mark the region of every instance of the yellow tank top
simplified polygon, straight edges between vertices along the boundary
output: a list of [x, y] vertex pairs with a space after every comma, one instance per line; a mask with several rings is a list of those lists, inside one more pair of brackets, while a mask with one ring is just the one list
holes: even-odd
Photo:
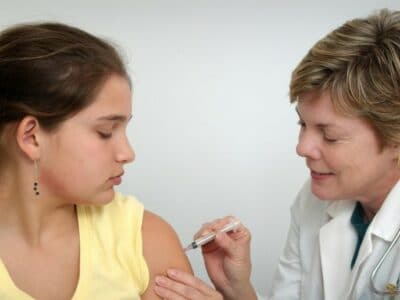
[[[89, 299], [104, 300], [138, 300], [149, 284], [149, 271], [143, 255], [143, 251], [141, 229], [144, 209], [142, 204], [133, 197], [129, 197], [116, 193], [114, 200], [107, 205], [99, 206], [77, 206], [77, 211], [80, 236], [80, 277], [72, 300], [85, 300]], [[34, 299], [15, 286], [3, 263], [0, 260], [0, 299], [21, 300], [31, 300]]]

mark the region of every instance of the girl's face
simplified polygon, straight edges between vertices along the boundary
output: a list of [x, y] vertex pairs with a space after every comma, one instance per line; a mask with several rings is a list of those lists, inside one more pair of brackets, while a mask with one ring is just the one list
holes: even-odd
[[308, 94], [297, 104], [297, 110], [301, 127], [297, 149], [297, 154], [305, 158], [307, 166], [310, 170], [312, 192], [320, 198], [333, 200], [342, 199], [356, 199], [362, 202], [381, 201], [393, 185], [398, 179], [399, 173], [396, 161], [398, 150], [396, 146], [387, 146], [382, 148], [375, 131], [364, 119], [345, 116], [335, 111], [329, 95], [325, 93], [321, 95]]
[[92, 104], [61, 124], [59, 128], [50, 133], [42, 133], [40, 141], [39, 182], [41, 196], [47, 196], [58, 199], [63, 203], [96, 204], [103, 204], [111, 201], [114, 195], [113, 187], [121, 182], [124, 165], [134, 160], [135, 155], [126, 135], [126, 127], [132, 115], [131, 94], [130, 86], [125, 78], [113, 74], [106, 81]]

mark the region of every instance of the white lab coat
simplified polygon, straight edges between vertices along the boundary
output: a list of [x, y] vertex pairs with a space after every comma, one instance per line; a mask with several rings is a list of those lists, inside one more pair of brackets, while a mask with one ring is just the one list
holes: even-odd
[[[370, 283], [370, 276], [373, 269], [389, 245], [400, 226], [400, 180], [393, 188], [369, 226], [362, 243], [353, 270], [350, 266], [356, 245], [357, 237], [355, 230], [350, 221], [356, 202], [350, 200], [328, 201], [319, 199], [312, 194], [310, 188], [310, 183], [308, 180], [299, 193], [291, 209], [292, 220], [285, 247], [280, 259], [278, 267], [268, 299], [273, 300], [289, 300], [293, 299], [312, 300], [321, 300], [396, 299], [400, 299], [400, 295], [394, 298], [380, 296], [372, 293]], [[396, 283], [400, 274], [400, 240], [383, 264], [375, 279], [376, 286], [383, 289], [388, 282]]]

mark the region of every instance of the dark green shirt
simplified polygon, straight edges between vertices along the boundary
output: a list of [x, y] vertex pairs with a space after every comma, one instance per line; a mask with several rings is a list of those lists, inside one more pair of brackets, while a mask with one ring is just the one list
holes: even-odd
[[352, 269], [354, 265], [357, 258], [360, 247], [363, 239], [370, 223], [370, 222], [365, 221], [363, 208], [359, 202], [357, 202], [351, 218], [351, 223], [355, 229], [357, 234], [357, 242], [353, 257], [351, 263], [351, 267]]

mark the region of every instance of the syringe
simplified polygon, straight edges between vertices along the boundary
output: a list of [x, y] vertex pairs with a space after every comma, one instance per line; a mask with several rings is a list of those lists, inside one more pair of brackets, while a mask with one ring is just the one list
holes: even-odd
[[210, 242], [214, 240], [218, 232], [225, 232], [223, 233], [229, 232], [235, 229], [239, 226], [240, 222], [241, 221], [235, 220], [225, 225], [223, 228], [216, 232], [212, 232], [195, 240], [186, 247], [185, 246], [184, 251], [188, 251], [192, 249], [195, 249]]

